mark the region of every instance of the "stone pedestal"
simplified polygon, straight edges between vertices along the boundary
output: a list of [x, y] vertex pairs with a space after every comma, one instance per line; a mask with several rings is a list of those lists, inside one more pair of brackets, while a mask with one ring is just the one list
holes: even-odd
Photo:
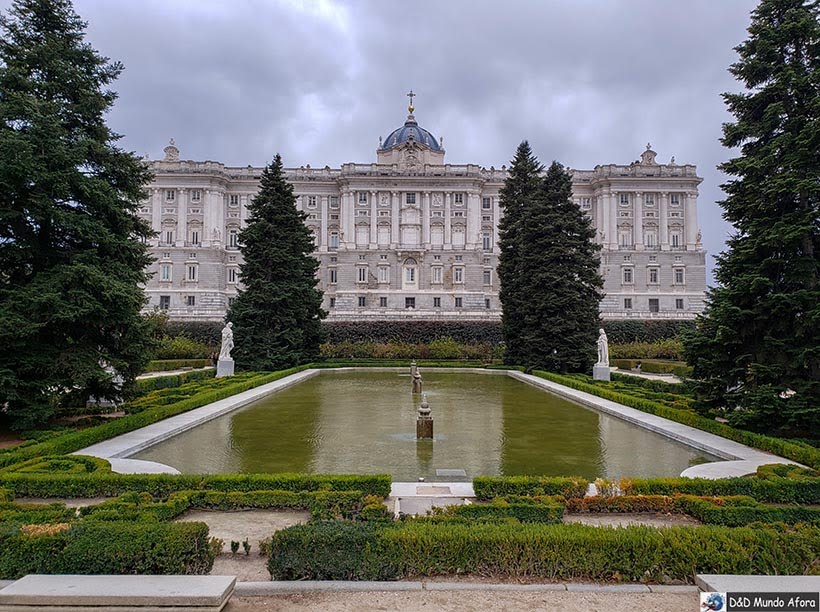
[[216, 376], [217, 378], [221, 377], [234, 376], [234, 363], [235, 363], [233, 359], [219, 359], [217, 363], [217, 371]]
[[433, 439], [433, 419], [429, 417], [419, 417], [417, 420], [417, 439]]
[[610, 368], [608, 365], [598, 364], [593, 365], [593, 379], [595, 380], [610, 381]]

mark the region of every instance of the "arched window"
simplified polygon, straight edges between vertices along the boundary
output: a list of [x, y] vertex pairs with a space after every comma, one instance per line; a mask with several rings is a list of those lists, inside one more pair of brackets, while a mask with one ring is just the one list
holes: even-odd
[[407, 258], [403, 264], [402, 287], [404, 290], [417, 289], [418, 285], [418, 269], [416, 260], [412, 258]]

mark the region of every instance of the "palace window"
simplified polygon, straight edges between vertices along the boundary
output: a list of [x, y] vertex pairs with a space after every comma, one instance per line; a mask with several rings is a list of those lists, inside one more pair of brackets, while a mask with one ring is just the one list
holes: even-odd
[[229, 206], [234, 207], [238, 206], [239, 204], [239, 196], [235, 194], [231, 194], [230, 196], [229, 194]]
[[170, 307], [170, 296], [166, 295], [161, 295], [159, 298], [159, 308], [162, 310], [168, 310]]
[[334, 297], [330, 297], [329, 300], [329, 308], [335, 308], [336, 302], [336, 298]]
[[670, 204], [673, 206], [679, 206], [680, 204], [680, 198], [679, 194], [671, 194], [670, 197]]
[[461, 193], [458, 193], [454, 194], [454, 203], [457, 205], [462, 205], [463, 203], [463, 194]]
[[197, 253], [195, 252], [189, 252], [188, 257], [188, 259], [193, 259], [193, 260], [197, 259]]
[[196, 303], [196, 297], [192, 295], [188, 295], [190, 296], [186, 296], [186, 305], [189, 307], [195, 307]]
[[316, 196], [308, 196], [307, 201], [307, 205], [308, 207], [315, 208], [317, 204], [317, 200]]
[[440, 308], [441, 306], [441, 298], [439, 297], [434, 297], [433, 300], [433, 307], [436, 308]]
[[678, 310], [683, 310], [684, 308], [684, 300], [681, 298], [676, 298], [675, 303], [675, 308]]
[[443, 211], [439, 210], [435, 210], [433, 211], [432, 212], [432, 216], [440, 218], [443, 217]]
[[329, 275], [328, 280], [329, 284], [336, 284], [337, 282], [337, 269], [335, 268], [330, 268], [328, 269]]
[[166, 230], [165, 233], [165, 244], [173, 244], [174, 240], [174, 232], [171, 230]]
[[483, 215], [482, 217], [482, 221], [487, 222], [491, 222], [492, 220], [492, 216], [490, 215]]
[[648, 279], [649, 284], [658, 284], [659, 280], [658, 268], [653, 267], [648, 269], [649, 275], [649, 281]]
[[228, 269], [228, 273], [227, 282], [231, 284], [233, 284], [237, 282], [237, 268], [231, 267], [229, 268]]
[[390, 215], [390, 211], [386, 210], [379, 210], [378, 213], [379, 217], [389, 217]]
[[357, 210], [357, 216], [364, 217], [368, 217], [369, 215], [369, 210], [365, 209], [359, 209], [361, 210]]
[[624, 309], [627, 310], [631, 310], [633, 306], [632, 305], [632, 298], [624, 298]]
[[441, 266], [433, 266], [431, 270], [432, 270], [432, 284], [442, 284], [443, 272]]
[[389, 266], [384, 265], [380, 265], [378, 269], [379, 279], [379, 283], [389, 283], [389, 274], [390, 270]]
[[198, 245], [200, 244], [199, 231], [197, 230], [192, 230], [190, 234], [191, 240], [191, 244], [194, 245]]
[[459, 297], [455, 297], [457, 298], [454, 298], [454, 304], [455, 308], [462, 308], [463, 306], [463, 298]]
[[330, 214], [330, 220], [334, 221], [332, 220], [338, 221], [339, 219], [339, 214]]
[[622, 280], [623, 284], [633, 284], [633, 272], [631, 268], [624, 268], [622, 271]]
[[339, 197], [337, 196], [330, 196], [329, 200], [329, 204], [330, 208], [339, 208]]
[[490, 309], [491, 307], [491, 302], [490, 298], [485, 298], [485, 307], [486, 309]]
[[582, 209], [587, 210], [591, 209], [591, 198], [587, 197], [583, 197], [585, 198], [581, 198], [581, 207]]
[[237, 248], [238, 244], [239, 238], [238, 239], [239, 230], [235, 228], [230, 228], [228, 231], [228, 246], [232, 248]]
[[463, 278], [464, 278], [464, 267], [453, 267], [453, 282], [459, 284], [464, 282]]
[[685, 280], [684, 269], [682, 268], [675, 268], [674, 273], [674, 281], [676, 285], [683, 285]]
[[491, 198], [487, 197], [486, 197], [482, 199], [482, 208], [486, 210], [491, 208]]
[[386, 308], [388, 305], [388, 298], [383, 296], [379, 298], [379, 307], [382, 308]]
[[368, 278], [368, 268], [360, 265], [357, 269], [357, 282], [363, 283], [367, 282]]
[[200, 202], [201, 200], [201, 190], [192, 190], [191, 193], [191, 201], [194, 202]]
[[365, 307], [366, 305], [366, 296], [358, 296], [358, 307]]
[[145, 206], [140, 208], [140, 213], [142, 214], [146, 214], [150, 213], [150, 207]]
[[368, 200], [368, 197], [366, 192], [358, 192], [358, 202], [361, 204], [367, 204]]
[[187, 280], [194, 282], [198, 280], [198, 265], [187, 265]]
[[484, 270], [483, 273], [483, 281], [484, 285], [488, 286], [492, 284], [492, 274], [491, 270]]
[[676, 248], [681, 246], [681, 237], [680, 233], [676, 232], [672, 232], [670, 235], [670, 240], [671, 246]]
[[380, 254], [380, 260], [386, 261], [388, 258], [386, 254]]
[[405, 308], [408, 309], [415, 309], [415, 298], [413, 297], [406, 297], [405, 300]]
[[174, 202], [175, 200], [176, 191], [175, 190], [167, 189], [169, 190], [165, 190], [165, 200], [168, 202]]
[[161, 264], [161, 271], [160, 280], [166, 282], [172, 281], [172, 266], [169, 264]]
[[649, 261], [652, 262], [656, 262], [657, 260], [657, 256], [655, 255], [650, 255], [649, 257]]
[[461, 255], [456, 255], [455, 257], [455, 261], [461, 262], [463, 260], [463, 256]]
[[464, 212], [462, 211], [454, 211], [453, 214], [454, 217], [458, 217], [463, 218], [464, 216]]
[[409, 283], [414, 283], [415, 281], [415, 274], [416, 270], [415, 267], [409, 267], [409, 266], [405, 268], [405, 280]]
[[414, 193], [406, 193], [406, 204], [415, 204], [416, 202], [416, 194]]
[[484, 251], [492, 251], [492, 234], [489, 232], [483, 232], [482, 237], [482, 245]]
[[620, 193], [619, 200], [621, 206], [628, 206], [630, 202], [629, 199], [629, 194], [627, 193]]
[[644, 195], [644, 204], [649, 207], [655, 206], [654, 205], [654, 194], [649, 193]]
[[648, 302], [649, 302], [649, 310], [651, 313], [655, 313], [659, 312], [659, 299], [655, 298], [650, 298]]
[[330, 233], [329, 240], [329, 249], [334, 250], [338, 249], [339, 245], [339, 233], [335, 231]]
[[192, 215], [197, 215], [201, 214], [201, 209], [199, 208], [192, 208], [187, 212]]
[[645, 244], [648, 247], [655, 247], [657, 243], [656, 233], [653, 231], [649, 231], [651, 232], [646, 232], [644, 236]]

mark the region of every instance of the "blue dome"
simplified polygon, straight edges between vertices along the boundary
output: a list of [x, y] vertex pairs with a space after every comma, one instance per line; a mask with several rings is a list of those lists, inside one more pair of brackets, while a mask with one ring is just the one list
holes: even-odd
[[395, 130], [388, 135], [383, 142], [379, 150], [387, 150], [399, 145], [412, 139], [415, 142], [424, 145], [437, 152], [441, 152], [442, 150], [436, 138], [429, 132], [418, 125], [412, 113], [403, 126]]

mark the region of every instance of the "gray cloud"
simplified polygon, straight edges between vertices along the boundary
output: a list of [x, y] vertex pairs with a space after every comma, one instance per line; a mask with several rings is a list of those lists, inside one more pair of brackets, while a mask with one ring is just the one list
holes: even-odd
[[701, 176], [700, 219], [706, 248], [714, 255], [721, 250], [729, 228], [716, 205], [724, 178], [714, 167], [731, 154], [719, 144], [722, 123], [729, 120], [719, 93], [741, 89], [725, 69], [737, 58], [732, 49], [744, 39], [754, 1], [675, 0], [509, 0], [504, 3], [472, 0], [360, 1], [333, 3], [326, 0], [190, 0], [76, 0], [76, 10], [89, 23], [88, 40], [102, 53], [125, 64], [126, 69], [116, 86], [120, 97], [109, 118], [113, 128], [124, 135], [122, 146], [158, 158], [169, 137], [174, 136], [184, 158], [217, 160], [234, 165], [262, 165], [279, 151], [288, 166], [374, 161], [377, 141], [405, 120], [408, 88], [418, 93], [416, 115], [420, 123], [436, 135], [444, 135], [448, 162], [499, 166], [508, 162], [520, 140], [527, 138], [543, 163], [556, 159], [573, 168], [634, 161], [649, 140], [664, 163], [674, 154], [678, 163], [697, 163]]

